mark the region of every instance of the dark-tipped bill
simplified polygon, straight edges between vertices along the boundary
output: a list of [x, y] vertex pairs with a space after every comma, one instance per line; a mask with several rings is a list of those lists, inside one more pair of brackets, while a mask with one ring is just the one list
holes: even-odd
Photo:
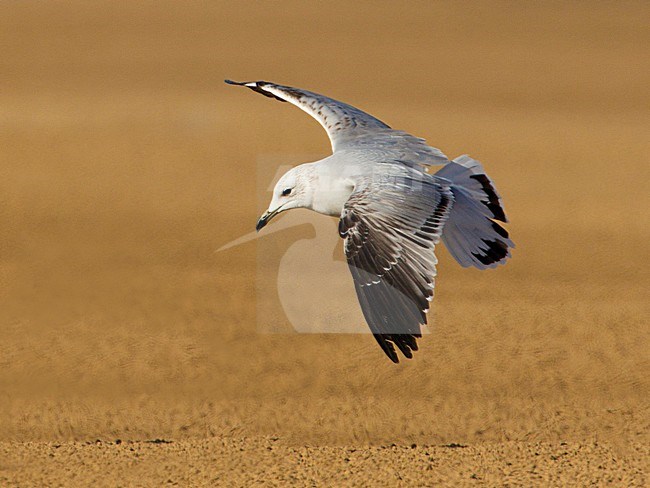
[[256, 231], [259, 232], [273, 217], [279, 213], [280, 209], [279, 208], [271, 212], [267, 211], [261, 216], [256, 225]]

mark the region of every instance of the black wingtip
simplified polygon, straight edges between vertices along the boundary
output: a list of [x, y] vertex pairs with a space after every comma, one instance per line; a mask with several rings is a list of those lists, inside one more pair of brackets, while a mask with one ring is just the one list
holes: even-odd
[[386, 336], [382, 334], [373, 334], [374, 337], [387, 357], [394, 363], [399, 363], [399, 359], [395, 350], [391, 342], [388, 341]]
[[413, 351], [418, 351], [417, 338], [422, 336], [419, 334], [373, 334], [375, 338], [388, 358], [394, 363], [399, 363], [399, 358], [394, 346], [395, 344], [408, 360], [413, 358]]
[[474, 179], [480, 183], [484, 192], [487, 196], [487, 200], [480, 200], [492, 213], [494, 219], [502, 222], [507, 223], [508, 221], [498, 195], [490, 179], [484, 174], [475, 174], [470, 176], [470, 178]]
[[286, 100], [270, 92], [265, 90], [263, 87], [271, 83], [264, 81], [257, 81], [237, 82], [229, 79], [225, 79], [224, 82], [231, 85], [244, 86], [250, 89], [267, 97], [275, 99], [282, 102], [286, 102]]
[[399, 364], [399, 359], [395, 351], [394, 350], [389, 353], [388, 351], [384, 351], [391, 361], [395, 364]]

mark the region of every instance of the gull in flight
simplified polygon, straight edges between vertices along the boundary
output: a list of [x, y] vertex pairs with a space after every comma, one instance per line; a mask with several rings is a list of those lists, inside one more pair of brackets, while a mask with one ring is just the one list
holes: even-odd
[[[226, 80], [227, 84], [245, 86], [262, 95], [295, 105], [317, 120], [326, 131], [334, 154], [319, 161], [301, 164], [285, 173], [276, 184], [268, 210], [261, 216], [256, 227], [258, 232], [276, 215], [292, 208], [304, 208], [339, 218], [339, 234], [344, 240], [344, 250], [362, 311], [370, 330], [386, 355], [396, 364], [399, 360], [395, 347], [408, 359], [418, 348], [416, 339], [421, 337], [421, 326], [427, 323], [427, 314], [433, 294], [437, 260], [433, 248], [442, 239], [450, 253], [461, 266], [483, 269], [495, 267], [506, 262], [514, 245], [501, 223], [507, 222], [499, 195], [480, 163], [466, 155], [450, 160], [438, 149], [428, 146], [424, 140], [394, 129], [376, 118], [352, 106], [309, 91], [262, 81], [238, 82]], [[435, 174], [428, 173], [428, 167], [443, 165]]]

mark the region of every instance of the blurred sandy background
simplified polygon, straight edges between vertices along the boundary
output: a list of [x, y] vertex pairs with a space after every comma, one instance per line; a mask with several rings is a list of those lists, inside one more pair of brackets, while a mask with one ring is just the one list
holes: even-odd
[[[301, 484], [549, 484], [643, 486], [649, 473], [650, 381], [650, 217], [650, 93], [648, 3], [381, 3], [97, 2], [0, 2], [0, 481], [0, 485], [115, 485], [296, 483]], [[260, 334], [256, 309], [257, 242], [216, 253], [216, 248], [251, 231], [268, 195], [257, 181], [257, 163], [267, 155], [327, 154], [329, 143], [317, 123], [295, 108], [222, 83], [223, 78], [270, 80], [317, 91], [359, 106], [396, 127], [426, 138], [451, 157], [467, 152], [483, 162], [504, 196], [516, 249], [511, 263], [493, 272], [462, 270], [441, 247], [435, 325], [415, 359], [393, 366], [369, 335]]]

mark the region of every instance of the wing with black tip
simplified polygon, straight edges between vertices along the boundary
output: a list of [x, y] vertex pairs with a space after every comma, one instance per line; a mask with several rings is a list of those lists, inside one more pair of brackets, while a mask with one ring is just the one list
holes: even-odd
[[326, 130], [334, 152], [343, 150], [372, 151], [378, 158], [396, 161], [411, 167], [444, 164], [449, 161], [440, 150], [427, 145], [424, 140], [404, 132], [391, 129], [388, 125], [371, 115], [350, 105], [310, 91], [263, 81], [239, 82], [225, 80], [227, 84], [244, 86], [265, 96], [293, 104], [313, 117]]

